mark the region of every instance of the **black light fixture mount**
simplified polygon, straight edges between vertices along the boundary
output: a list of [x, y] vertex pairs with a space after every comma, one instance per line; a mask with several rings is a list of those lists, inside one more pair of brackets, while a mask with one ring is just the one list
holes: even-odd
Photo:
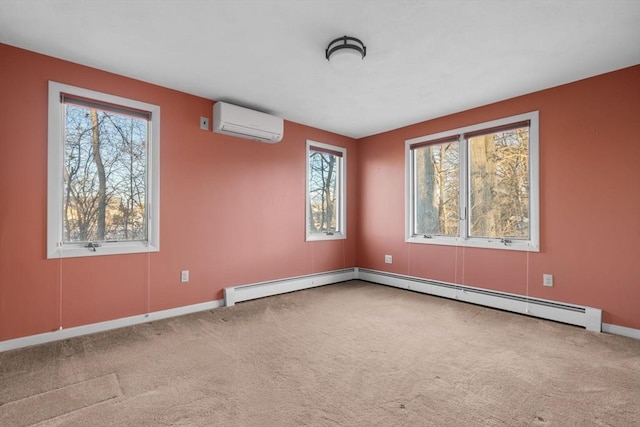
[[339, 68], [356, 68], [366, 56], [366, 47], [360, 39], [345, 35], [345, 36], [337, 38], [330, 42], [325, 52], [326, 59], [333, 65]]

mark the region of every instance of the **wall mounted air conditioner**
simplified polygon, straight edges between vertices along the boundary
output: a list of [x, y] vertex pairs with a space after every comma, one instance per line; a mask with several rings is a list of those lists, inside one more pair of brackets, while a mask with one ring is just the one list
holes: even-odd
[[217, 133], [255, 140], [268, 143], [276, 143], [282, 140], [284, 132], [284, 126], [283, 119], [275, 116], [223, 102], [216, 102], [213, 107], [213, 131]]

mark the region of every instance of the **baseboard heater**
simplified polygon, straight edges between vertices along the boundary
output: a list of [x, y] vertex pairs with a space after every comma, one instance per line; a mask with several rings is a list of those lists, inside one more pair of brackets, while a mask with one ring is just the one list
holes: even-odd
[[468, 286], [418, 278], [373, 270], [358, 268], [355, 275], [358, 279], [375, 283], [409, 290], [431, 295], [448, 298], [536, 317], [560, 322], [583, 327], [587, 330], [601, 332], [602, 324], [602, 309], [593, 308], [564, 303], [472, 287]]
[[295, 291], [320, 286], [351, 280], [356, 278], [356, 267], [338, 270], [278, 280], [262, 282], [248, 285], [242, 285], [224, 288], [224, 296], [225, 306], [232, 306], [236, 303]]

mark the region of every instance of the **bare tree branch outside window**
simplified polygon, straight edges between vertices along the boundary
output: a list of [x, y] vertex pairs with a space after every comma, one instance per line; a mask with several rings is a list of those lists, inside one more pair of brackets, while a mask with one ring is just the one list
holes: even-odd
[[451, 236], [457, 236], [459, 227], [459, 151], [457, 142], [447, 142], [442, 144], [427, 145], [414, 149], [415, 189], [415, 204], [416, 208], [414, 230], [416, 234]]
[[529, 127], [524, 127], [507, 131], [487, 134], [469, 138], [470, 186], [470, 236], [475, 237], [527, 239], [529, 235]]
[[64, 242], [114, 241], [141, 241], [147, 239], [146, 220], [147, 149], [149, 121], [141, 118], [85, 106], [65, 104], [64, 206], [63, 219]]
[[467, 180], [469, 211], [469, 237], [529, 239], [529, 126], [519, 128], [473, 135], [466, 139], [469, 163], [468, 172], [460, 170], [459, 142], [448, 142], [422, 145], [412, 148], [414, 178], [414, 210], [413, 233], [417, 235], [444, 236], [458, 236], [460, 218], [464, 216], [459, 207], [460, 195], [460, 173]]
[[337, 230], [339, 208], [338, 203], [339, 202], [338, 195], [339, 170], [338, 165], [339, 157], [333, 154], [329, 153], [310, 150], [309, 159], [309, 199], [310, 203], [309, 216], [309, 226], [311, 232], [333, 232]]

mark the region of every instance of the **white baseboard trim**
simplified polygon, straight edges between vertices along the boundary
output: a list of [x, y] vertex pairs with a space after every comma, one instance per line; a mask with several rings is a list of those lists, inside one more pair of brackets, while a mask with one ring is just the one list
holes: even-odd
[[640, 340], [640, 329], [636, 329], [607, 323], [602, 323], [602, 331], [607, 333], [619, 335]]
[[594, 308], [529, 297], [467, 286], [424, 279], [379, 271], [360, 268], [356, 270], [358, 279], [432, 295], [490, 307], [527, 315], [565, 323], [584, 327], [588, 330], [600, 332], [602, 327], [602, 310]]
[[116, 329], [168, 318], [189, 314], [212, 309], [224, 306], [224, 300], [214, 300], [212, 301], [185, 306], [117, 319], [85, 325], [49, 332], [3, 341], [0, 342], [0, 352], [67, 339], [84, 335]]
[[84, 335], [116, 329], [168, 318], [179, 316], [231, 305], [238, 302], [335, 283], [355, 279], [355, 268], [345, 269], [291, 278], [232, 287], [224, 289], [225, 299], [201, 303], [133, 316], [53, 331], [4, 341], [0, 341], [0, 352], [67, 339]]
[[224, 288], [225, 306], [232, 306], [236, 303], [305, 289], [351, 280], [356, 278], [356, 268], [346, 268], [348, 269], [337, 270], [315, 274], [284, 279], [230, 287]]
[[466, 286], [434, 281], [408, 276], [360, 268], [349, 268], [304, 276], [225, 288], [224, 292], [225, 300], [216, 300], [139, 315], [33, 335], [4, 341], [0, 341], [0, 352], [77, 337], [85, 335], [213, 309], [225, 306], [231, 306], [239, 302], [356, 279], [448, 298], [581, 326], [592, 331], [600, 331], [632, 338], [640, 339], [640, 330], [601, 322], [602, 311], [598, 309], [515, 295]]

